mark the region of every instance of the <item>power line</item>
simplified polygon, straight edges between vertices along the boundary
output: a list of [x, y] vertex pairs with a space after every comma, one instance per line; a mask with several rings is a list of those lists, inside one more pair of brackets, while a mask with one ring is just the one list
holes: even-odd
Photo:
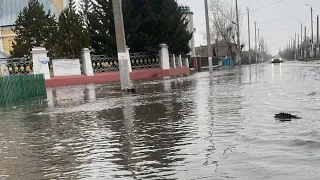
[[271, 6], [275, 5], [284, 1], [287, 1], [285, 0], [280, 0], [276, 2], [262, 7], [252, 10], [251, 12], [257, 11]]
[[292, 18], [296, 16], [298, 16], [309, 13], [310, 12], [306, 12], [298, 14], [285, 17], [274, 19], [266, 21], [260, 22], [258, 23], [260, 24], [264, 24], [265, 23], [277, 21], [287, 19]]
[[[220, 8], [218, 4], [214, 1], [213, 2], [217, 7], [217, 8], [226, 19], [227, 17], [224, 13]], [[230, 20], [231, 22], [233, 21], [231, 20]]]

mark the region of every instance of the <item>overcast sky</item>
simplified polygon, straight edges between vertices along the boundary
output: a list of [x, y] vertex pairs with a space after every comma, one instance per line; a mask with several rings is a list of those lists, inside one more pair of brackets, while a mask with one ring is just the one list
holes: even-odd
[[[254, 21], [257, 21], [260, 32], [260, 36], [264, 37], [269, 50], [272, 54], [277, 54], [280, 47], [284, 47], [289, 41], [290, 37], [294, 37], [294, 32], [301, 34], [300, 33], [300, 25], [299, 21], [303, 22], [303, 26], [307, 25], [307, 32], [310, 37], [311, 35], [311, 21], [310, 8], [304, 4], [312, 5], [314, 9], [314, 35], [316, 35], [316, 17], [320, 12], [320, 0], [283, 0], [280, 3], [258, 10], [251, 12], [251, 47], [254, 47]], [[196, 46], [202, 45], [206, 45], [205, 34], [205, 27], [204, 0], [177, 0], [180, 4], [184, 3], [189, 6], [194, 13], [194, 22], [196, 30], [195, 38]], [[281, 0], [237, 0], [242, 12], [245, 12], [246, 7], [249, 7], [251, 11], [277, 2]], [[245, 37], [245, 44], [248, 49], [247, 20], [246, 14], [242, 19], [243, 19], [241, 30], [242, 37]], [[236, 0], [222, 0], [225, 1], [233, 2]]]

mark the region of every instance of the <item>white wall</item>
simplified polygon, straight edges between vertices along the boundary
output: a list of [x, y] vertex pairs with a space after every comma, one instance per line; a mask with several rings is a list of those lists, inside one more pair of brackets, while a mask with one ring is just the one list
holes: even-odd
[[186, 21], [188, 22], [187, 30], [190, 32], [193, 32], [193, 35], [189, 42], [189, 46], [191, 49], [190, 55], [193, 56], [195, 56], [196, 52], [195, 54], [195, 41], [194, 37], [195, 35], [194, 26], [193, 13], [191, 12], [185, 12], [186, 17]]
[[191, 56], [195, 56], [195, 42], [194, 38], [195, 34], [194, 27], [193, 17], [193, 13], [189, 13], [188, 15], [190, 22], [189, 20], [189, 24], [190, 32], [193, 32], [193, 35], [191, 40], [190, 40]]

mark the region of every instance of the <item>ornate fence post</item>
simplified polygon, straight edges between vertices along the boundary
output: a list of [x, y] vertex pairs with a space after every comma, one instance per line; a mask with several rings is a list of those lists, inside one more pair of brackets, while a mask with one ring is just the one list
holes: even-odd
[[180, 67], [184, 66], [182, 64], [182, 55], [180, 53], [178, 63], [179, 68]]
[[189, 60], [187, 56], [185, 59], [185, 67], [186, 65], [188, 69], [189, 67]]
[[159, 53], [160, 57], [160, 67], [163, 69], [170, 69], [169, 53], [168, 47], [167, 44], [161, 43], [163, 44], [160, 44], [161, 49]]
[[37, 48], [32, 48], [31, 55], [32, 53], [33, 66], [33, 70], [34, 74], [44, 74], [45, 79], [49, 79], [51, 78], [50, 75], [49, 66], [48, 64], [49, 60], [47, 56], [47, 52], [48, 52], [45, 48], [41, 47], [35, 47]]
[[94, 76], [93, 70], [91, 57], [90, 53], [91, 51], [87, 48], [83, 48], [82, 51], [82, 61], [83, 65], [82, 63], [84, 69], [83, 69], [85, 74], [88, 76]]
[[176, 59], [175, 54], [171, 55], [173, 56], [173, 68], [176, 68]]
[[130, 54], [130, 48], [127, 47], [126, 49], [126, 53], [128, 60], [128, 67], [129, 73], [132, 72], [132, 68]]

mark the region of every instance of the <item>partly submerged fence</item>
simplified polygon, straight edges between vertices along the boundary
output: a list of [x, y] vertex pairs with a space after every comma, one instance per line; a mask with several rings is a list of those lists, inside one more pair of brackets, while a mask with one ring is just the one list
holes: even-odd
[[43, 74], [39, 74], [35, 75], [33, 73], [33, 68], [32, 61], [28, 58], [20, 58], [18, 59], [0, 59], [0, 104], [13, 101], [38, 97], [46, 97], [46, 92], [45, 79]]

